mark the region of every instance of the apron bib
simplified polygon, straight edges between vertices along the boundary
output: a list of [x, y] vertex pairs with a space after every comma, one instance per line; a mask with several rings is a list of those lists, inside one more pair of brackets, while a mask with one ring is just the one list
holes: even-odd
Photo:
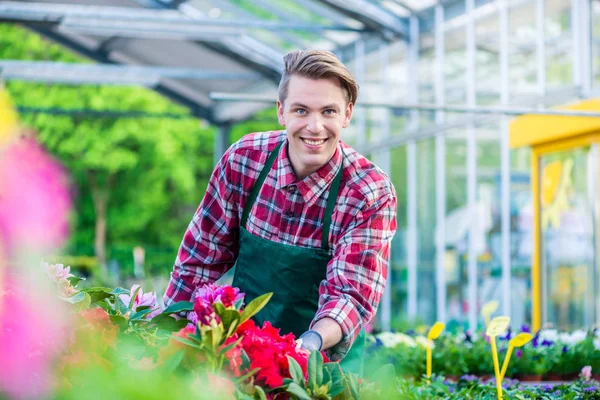
[[[330, 191], [324, 216], [321, 248], [308, 248], [279, 243], [252, 235], [246, 229], [247, 218], [265, 180], [282, 146], [283, 141], [272, 151], [251, 192], [242, 214], [239, 239], [239, 253], [234, 268], [234, 274], [232, 286], [237, 287], [246, 294], [245, 302], [248, 303], [264, 293], [273, 292], [272, 300], [253, 318], [260, 327], [266, 320], [279, 329], [281, 334], [293, 333], [297, 338], [308, 329], [318, 309], [319, 289], [320, 283], [326, 276], [327, 266], [330, 260], [328, 241], [332, 213], [338, 196], [342, 172], [342, 167], [335, 177]], [[365, 334], [363, 329], [351, 348], [340, 364], [345, 371], [362, 375], [365, 340]]]

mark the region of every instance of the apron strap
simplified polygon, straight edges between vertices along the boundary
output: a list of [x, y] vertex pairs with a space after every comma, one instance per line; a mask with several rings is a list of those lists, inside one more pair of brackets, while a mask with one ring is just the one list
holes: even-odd
[[343, 155], [342, 160], [340, 168], [333, 181], [328, 196], [326, 208], [323, 221], [323, 226], [321, 246], [322, 249], [328, 251], [329, 247], [328, 241], [331, 222], [332, 213], [337, 201], [339, 190], [341, 183], [341, 178], [343, 170]]
[[[279, 153], [280, 148], [285, 141], [281, 141], [277, 146], [270, 154], [253, 187], [244, 208], [241, 222], [241, 226], [246, 229], [246, 223], [251, 209], [269, 172], [275, 161]], [[322, 249], [328, 251], [329, 249], [328, 241], [331, 222], [331, 218], [337, 199], [339, 191], [343, 169], [343, 156], [342, 158], [342, 163], [338, 172], [334, 178], [331, 188], [328, 195], [327, 203], [323, 221], [323, 228], [321, 246]]]
[[249, 213], [269, 172], [274, 163], [275, 160], [284, 141], [281, 141], [277, 146], [270, 154], [256, 182], [253, 187], [245, 206], [243, 211], [241, 223], [242, 227], [246, 228], [246, 224]]

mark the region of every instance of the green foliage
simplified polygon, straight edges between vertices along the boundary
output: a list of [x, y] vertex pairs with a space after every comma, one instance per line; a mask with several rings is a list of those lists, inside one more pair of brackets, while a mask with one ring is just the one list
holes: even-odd
[[[73, 219], [73, 233], [68, 251], [75, 255], [92, 255], [99, 198], [107, 198], [107, 247], [130, 248], [120, 262], [132, 262], [131, 248], [136, 245], [164, 248], [170, 255], [163, 271], [170, 270], [183, 233], [205, 190], [213, 165], [213, 145], [214, 127], [203, 127], [185, 108], [175, 104], [148, 89], [137, 87], [48, 85], [30, 82], [10, 81], [6, 87], [18, 106], [50, 108], [135, 111], [178, 114], [182, 118], [87, 118], [83, 116], [53, 115], [45, 113], [29, 113], [22, 116], [23, 122], [37, 132], [38, 139], [71, 173], [74, 188], [76, 213]], [[86, 62], [82, 58], [19, 27], [9, 24], [0, 24], [0, 59], [46, 60], [66, 62]]]

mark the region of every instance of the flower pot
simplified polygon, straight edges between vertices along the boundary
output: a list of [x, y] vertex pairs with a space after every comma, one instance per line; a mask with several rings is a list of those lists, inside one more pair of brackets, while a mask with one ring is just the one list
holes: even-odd
[[570, 373], [562, 374], [562, 380], [567, 381], [575, 381], [578, 379], [579, 373], [575, 372]]
[[553, 373], [548, 373], [544, 375], [544, 381], [562, 381], [563, 379], [562, 375], [560, 373], [552, 372]]
[[539, 375], [527, 374], [519, 374], [517, 377], [517, 379], [523, 382], [541, 382], [542, 378], [542, 375], [538, 374]]

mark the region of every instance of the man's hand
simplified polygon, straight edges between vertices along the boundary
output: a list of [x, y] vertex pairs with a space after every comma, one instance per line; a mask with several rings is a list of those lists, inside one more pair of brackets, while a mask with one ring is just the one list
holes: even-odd
[[301, 335], [297, 341], [300, 347], [306, 350], [311, 351], [321, 351], [323, 344], [323, 340], [321, 334], [314, 330], [309, 330]]

